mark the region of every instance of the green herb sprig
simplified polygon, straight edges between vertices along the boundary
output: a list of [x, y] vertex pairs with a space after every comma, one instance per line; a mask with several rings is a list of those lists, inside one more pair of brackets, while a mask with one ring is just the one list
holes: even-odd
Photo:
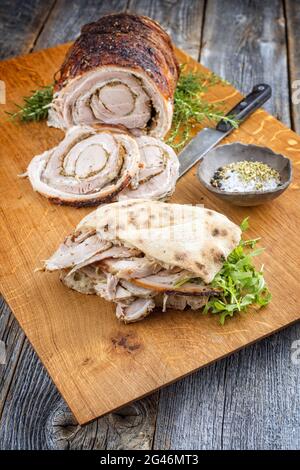
[[42, 88], [42, 89], [33, 91], [31, 96], [24, 97], [24, 104], [20, 105], [16, 104], [18, 111], [14, 112], [7, 112], [11, 120], [16, 120], [18, 119], [23, 122], [36, 121], [40, 121], [46, 119], [48, 115], [48, 111], [52, 101], [53, 97], [53, 85], [49, 85]]
[[[210, 286], [221, 290], [221, 294], [217, 297], [211, 297], [203, 309], [203, 313], [211, 313], [219, 315], [220, 323], [223, 325], [228, 316], [232, 317], [236, 312], [240, 312], [245, 310], [252, 305], [260, 308], [267, 305], [271, 299], [271, 294], [266, 286], [263, 274], [263, 267], [258, 272], [253, 264], [253, 257], [258, 255], [265, 249], [261, 248], [257, 249], [256, 246], [260, 238], [255, 239], [241, 240], [239, 244], [230, 254], [220, 270], [210, 284]], [[195, 278], [186, 276], [175, 283], [175, 287], [180, 287], [188, 282], [202, 283], [201, 278]], [[243, 233], [249, 228], [248, 217], [242, 221], [240, 227]]]
[[[209, 312], [220, 315], [220, 323], [223, 324], [228, 316], [232, 317], [236, 312], [240, 312], [245, 310], [252, 305], [260, 308], [267, 305], [271, 299], [271, 294], [266, 286], [263, 274], [263, 266], [258, 272], [253, 265], [253, 257], [259, 255], [263, 250], [263, 248], [256, 249], [256, 245], [260, 238], [249, 240], [241, 240], [238, 246], [229, 255], [222, 268], [211, 283], [212, 287], [221, 288], [223, 293], [218, 297], [211, 297], [203, 310], [204, 314]], [[249, 225], [247, 218], [241, 224], [242, 231], [246, 231]]]
[[207, 91], [209, 87], [221, 83], [225, 83], [218, 77], [212, 73], [208, 75], [197, 72], [185, 72], [185, 66], [181, 65], [181, 74], [178, 81], [174, 96], [174, 109], [172, 126], [166, 142], [176, 150], [181, 150], [191, 137], [192, 130], [196, 125], [208, 120], [215, 124], [222, 120], [229, 122], [233, 127], [237, 127], [238, 123], [237, 120], [230, 116], [226, 116], [222, 110], [214, 104], [209, 103], [201, 96]]

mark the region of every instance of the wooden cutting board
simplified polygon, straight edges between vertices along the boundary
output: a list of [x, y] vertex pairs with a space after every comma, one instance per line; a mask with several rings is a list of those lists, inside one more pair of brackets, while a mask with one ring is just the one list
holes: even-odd
[[[259, 261], [265, 265], [265, 275], [274, 299], [266, 309], [237, 316], [221, 327], [216, 316], [202, 316], [199, 312], [156, 312], [140, 323], [123, 326], [115, 317], [113, 305], [95, 296], [85, 296], [67, 289], [59, 282], [57, 274], [43, 273], [34, 271], [56, 248], [63, 239], [89, 210], [59, 207], [52, 204], [32, 190], [28, 181], [16, 176], [24, 171], [33, 156], [58, 143], [63, 135], [61, 131], [49, 128], [45, 123], [17, 124], [8, 122], [3, 110], [12, 110], [14, 102], [20, 103], [23, 96], [40, 86], [51, 83], [54, 72], [58, 69], [68, 46], [64, 45], [0, 63], [0, 79], [6, 83], [7, 105], [0, 105], [0, 126], [1, 248], [1, 264], [0, 273], [1, 291], [58, 388], [81, 424], [114, 410], [280, 329], [300, 319], [299, 281], [300, 277], [300, 247], [298, 231], [300, 224], [300, 137], [260, 109], [225, 141], [239, 141], [265, 145], [292, 158], [294, 167], [294, 179], [289, 189], [276, 201], [254, 208], [238, 208], [221, 202], [201, 187], [195, 176], [195, 168], [179, 181], [172, 201], [183, 203], [202, 203], [207, 207], [220, 211], [238, 223], [246, 216], [250, 216], [251, 228], [248, 236], [262, 236], [261, 244], [267, 248]], [[207, 96], [210, 101], [223, 103], [228, 111], [242, 96], [230, 85], [216, 85]], [[181, 52], [177, 51], [180, 62], [207, 74], [206, 69]]]

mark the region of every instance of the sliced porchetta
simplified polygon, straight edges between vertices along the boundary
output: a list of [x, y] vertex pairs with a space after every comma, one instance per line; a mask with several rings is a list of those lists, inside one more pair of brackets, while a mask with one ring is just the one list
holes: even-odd
[[80, 207], [84, 206], [97, 205], [108, 202], [114, 199], [116, 195], [130, 184], [134, 186], [137, 182], [140, 160], [140, 153], [136, 142], [128, 134], [84, 126], [74, 126], [67, 132], [65, 137], [59, 145], [33, 158], [27, 169], [27, 174], [34, 190], [56, 203]]
[[87, 215], [77, 227], [74, 233], [69, 236], [45, 264], [45, 270], [60, 270], [62, 282], [68, 287], [85, 294], [95, 294], [116, 304], [116, 317], [126, 323], [140, 320], [149, 314], [155, 307], [159, 307], [164, 311], [168, 308], [183, 310], [187, 308], [197, 310], [203, 307], [212, 296], [221, 296], [222, 290], [213, 286], [212, 281], [229, 254], [239, 244], [241, 233], [240, 228], [223, 215], [201, 207], [185, 206], [146, 200], [132, 199], [105, 205]]
[[53, 102], [49, 112], [48, 125], [65, 129], [78, 124], [92, 124], [97, 123], [120, 124], [138, 134], [143, 133], [162, 139], [171, 127], [173, 111], [173, 98], [179, 74], [179, 68], [169, 36], [156, 22], [149, 18], [125, 13], [103, 16], [98, 21], [84, 26], [79, 37], [71, 47], [56, 77]]
[[45, 262], [45, 268], [49, 271], [54, 271], [58, 269], [65, 269], [80, 265], [97, 254], [109, 249], [112, 245], [112, 242], [104, 241], [99, 238], [94, 230], [78, 230], [71, 235], [67, 236], [54, 255]]
[[140, 151], [142, 167], [139, 172], [138, 181], [138, 185], [133, 189], [129, 186], [122, 191], [117, 197], [118, 200], [133, 198], [137, 198], [157, 200], [163, 200], [169, 197], [174, 192], [179, 173], [179, 161], [177, 156], [172, 148], [160, 140], [147, 136], [142, 136], [136, 139]]
[[80, 207], [83, 206], [98, 205], [112, 201], [133, 198], [160, 200], [165, 199], [173, 193], [178, 176], [179, 164], [176, 154], [170, 147], [161, 141], [152, 137], [146, 136], [135, 138], [127, 133], [119, 126], [103, 126], [98, 125], [93, 127], [85, 126], [74, 126], [68, 130], [64, 139], [55, 147], [33, 158], [28, 167], [27, 174], [34, 189], [56, 203]]
[[146, 317], [155, 307], [155, 301], [152, 299], [145, 299], [137, 298], [132, 301], [129, 305], [121, 302], [118, 303], [116, 309], [116, 315], [118, 319], [124, 321], [122, 322], [129, 323], [139, 321]]
[[163, 295], [159, 295], [155, 297], [155, 302], [156, 306], [161, 307], [164, 312], [168, 308], [176, 310], [183, 310], [186, 308], [190, 308], [193, 310], [198, 310], [202, 308], [207, 302], [209, 298], [209, 295], [202, 296], [182, 295], [165, 294]]

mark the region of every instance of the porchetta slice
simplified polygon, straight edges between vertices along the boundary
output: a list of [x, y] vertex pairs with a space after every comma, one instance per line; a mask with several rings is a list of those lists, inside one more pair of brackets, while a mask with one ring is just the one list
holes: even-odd
[[78, 231], [71, 235], [66, 237], [64, 241], [60, 246], [53, 256], [48, 259], [45, 263], [45, 268], [49, 271], [53, 271], [60, 269], [72, 268], [75, 266], [83, 266], [85, 261], [95, 256], [95, 255], [108, 250], [112, 246], [112, 242], [100, 240], [95, 231], [89, 230], [91, 231]]
[[34, 189], [56, 203], [80, 207], [83, 206], [98, 205], [112, 201], [131, 198], [140, 198], [158, 200], [165, 199], [173, 193], [178, 176], [179, 166], [178, 158], [172, 148], [161, 141], [152, 137], [146, 136], [135, 138], [119, 126], [74, 126], [67, 133], [64, 139], [55, 147], [33, 158], [27, 169], [27, 175]]
[[[157, 292], [164, 292], [168, 294], [181, 294], [199, 296], [205, 296], [217, 293], [217, 289], [211, 289], [210, 287], [200, 283], [186, 282], [182, 285], [180, 285], [180, 281], [185, 275], [184, 271], [174, 278], [174, 276], [170, 276], [167, 270], [163, 270], [163, 276], [158, 273], [158, 275], [151, 275], [147, 277], [143, 278], [135, 278], [131, 281], [138, 286], [141, 287], [154, 290]], [[176, 279], [179, 281], [179, 285], [177, 285]]]
[[118, 303], [116, 309], [116, 315], [118, 319], [126, 323], [129, 323], [139, 321], [146, 317], [155, 307], [155, 301], [152, 299], [143, 299], [139, 298], [134, 300], [128, 305], [121, 302]]
[[218, 289], [209, 288], [206, 286], [188, 283], [181, 287], [176, 285], [180, 279], [184, 279], [188, 272], [179, 268], [165, 269], [158, 263], [148, 259], [137, 249], [114, 244], [106, 241], [96, 242], [97, 235], [89, 230], [85, 232], [79, 231], [72, 236], [67, 237], [65, 241], [45, 264], [45, 269], [51, 271], [61, 269], [61, 280], [66, 286], [83, 294], [96, 294], [108, 301], [116, 302], [116, 315], [118, 319], [126, 323], [133, 322], [143, 319], [157, 306], [162, 307], [163, 312], [168, 308], [175, 308], [181, 311], [187, 307], [194, 309], [201, 308], [211, 295], [218, 295]]
[[139, 198], [157, 200], [164, 200], [173, 194], [179, 174], [179, 161], [177, 156], [172, 148], [160, 140], [147, 136], [142, 136], [136, 139], [140, 151], [142, 167], [139, 172], [138, 181], [138, 185], [132, 189], [130, 185], [121, 192], [117, 197], [118, 200], [130, 198]]
[[189, 307], [193, 310], [198, 310], [202, 308], [207, 303], [209, 296], [201, 296], [181, 295], [167, 294], [169, 295], [163, 294], [165, 295], [159, 295], [155, 297], [155, 304], [157, 307], [161, 307], [164, 312], [167, 308], [178, 310], [184, 310]]
[[94, 128], [86, 126], [75, 126], [67, 132], [65, 137], [59, 145], [33, 158], [27, 169], [27, 174], [34, 190], [56, 203], [79, 207], [99, 204], [109, 202], [121, 191], [131, 183], [134, 187], [138, 173], [140, 161], [140, 153], [136, 141], [127, 134]]

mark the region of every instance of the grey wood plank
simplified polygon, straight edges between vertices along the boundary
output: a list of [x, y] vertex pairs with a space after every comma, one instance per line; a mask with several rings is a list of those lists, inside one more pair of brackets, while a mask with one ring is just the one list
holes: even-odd
[[[182, 382], [161, 391], [154, 447], [158, 449], [162, 448], [199, 449], [299, 449], [300, 418], [298, 414], [300, 389], [299, 376], [299, 366], [293, 365], [290, 355], [293, 341], [300, 338], [300, 325], [295, 325], [276, 335], [242, 351], [186, 379]], [[207, 3], [203, 36], [203, 48], [201, 54], [201, 62], [236, 85], [242, 91], [247, 92], [253, 83], [260, 81], [271, 82], [275, 92], [268, 108], [289, 124], [290, 120], [284, 18], [281, 2], [244, 2], [233, 0], [229, 9], [225, 1], [212, 1]]]
[[0, 421], [1, 434], [0, 439], [0, 449], [111, 449], [151, 449], [156, 417], [157, 395], [143, 399], [117, 412], [104, 417], [84, 426], [78, 426], [72, 414], [27, 340], [26, 339], [15, 372], [14, 379], [7, 394]]
[[290, 91], [292, 98], [291, 102], [292, 122], [293, 127], [299, 134], [300, 130], [300, 92], [299, 94], [300, 86], [300, 51], [299, 47], [300, 41], [300, 7], [299, 2], [295, 2], [294, 0], [285, 0], [285, 10], [287, 25], [288, 49], [290, 80]]
[[300, 325], [297, 324], [248, 349], [244, 350], [239, 354], [232, 356], [227, 362], [225, 388], [226, 386], [226, 397], [224, 411], [222, 447], [228, 449], [268, 449], [272, 450], [289, 449], [300, 449], [300, 365], [293, 364], [291, 356], [293, 342], [300, 339]]
[[129, 4], [129, 11], [150, 16], [161, 24], [164, 29], [170, 34], [175, 44], [197, 60], [199, 55], [200, 47], [203, 18], [204, 4], [204, 0], [191, 1], [189, 0], [170, 0], [166, 1], [156, 0], [150, 2], [149, 0], [131, 0]]
[[229, 81], [244, 93], [247, 93], [252, 85], [265, 80], [273, 87], [273, 97], [264, 107], [289, 127], [290, 123], [288, 77], [285, 21], [283, 6], [281, 0], [267, 0], [263, 2], [256, 0], [249, 2], [241, 0], [230, 0], [230, 9], [228, 3], [220, 0], [216, 0], [207, 2], [206, 18], [203, 35], [203, 46], [200, 59], [203, 64], [208, 66], [216, 73]]
[[300, 398], [300, 365], [293, 364], [291, 360], [291, 344], [300, 338], [300, 325], [295, 325], [283, 331], [203, 370], [161, 391], [155, 438], [155, 449], [167, 448], [192, 450], [201, 449], [205, 450], [210, 449], [300, 449], [300, 418], [299, 414]]
[[[36, 360], [35, 353], [26, 340], [20, 359], [17, 366], [14, 380], [9, 390], [2, 413], [1, 420], [1, 449], [10, 449], [39, 448], [43, 449], [48, 447], [48, 443], [52, 436], [51, 434], [47, 432], [48, 422], [54, 414], [54, 423], [55, 421], [55, 412], [60, 403], [60, 396], [46, 375], [40, 362]], [[50, 410], [52, 414], [44, 413], [44, 409]]]
[[14, 377], [16, 367], [21, 351], [24, 342], [25, 336], [11, 312], [10, 309], [2, 297], [0, 299], [0, 339], [3, 343], [5, 350], [4, 364], [0, 364], [0, 417], [10, 385]]
[[109, 426], [107, 436], [107, 440], [106, 449], [111, 450], [133, 449], [136, 450], [141, 449], [146, 450], [152, 449], [156, 421], [158, 401], [158, 393], [155, 393], [126, 407], [122, 408], [119, 412], [108, 415], [107, 418], [101, 418], [108, 420]]
[[111, 13], [125, 10], [127, 5], [127, 0], [113, 0], [101, 2], [98, 0], [73, 0], [72, 2], [68, 0], [58, 0], [54, 8], [35, 45], [35, 50], [42, 48], [50, 47], [65, 42], [70, 41], [79, 36], [81, 26], [89, 22], [94, 21], [103, 15]]
[[222, 446], [222, 425], [225, 396], [224, 381], [225, 381], [226, 365], [225, 361], [221, 361], [190, 376], [161, 391], [154, 444], [154, 449], [175, 449], [179, 450], [214, 449], [220, 449]]
[[0, 3], [0, 59], [7, 58], [16, 55], [27, 53], [33, 46], [35, 41], [55, 2], [55, 0], [44, 1], [40, 0], [28, 0], [25, 2], [21, 0], [2, 0]]

